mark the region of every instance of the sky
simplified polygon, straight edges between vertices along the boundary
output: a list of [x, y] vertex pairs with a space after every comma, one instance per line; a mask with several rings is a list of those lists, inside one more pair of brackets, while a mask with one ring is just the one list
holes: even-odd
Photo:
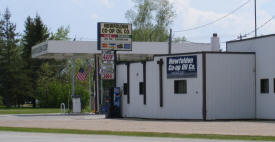
[[[53, 33], [59, 26], [70, 26], [70, 37], [72, 38], [76, 37], [77, 40], [90, 41], [95, 41], [97, 38], [97, 22], [118, 22], [123, 23], [128, 22], [125, 16], [125, 12], [135, 6], [134, 0], [0, 0], [0, 11], [2, 14], [7, 7], [10, 10], [12, 15], [11, 21], [17, 24], [17, 32], [24, 33], [24, 23], [28, 15], [34, 18], [36, 14], [40, 15], [43, 21]], [[235, 39], [241, 34], [243, 35], [254, 30], [254, 0], [169, 0], [173, 6], [176, 13], [176, 16], [173, 23], [170, 28], [172, 28], [174, 37], [180, 37], [185, 36], [188, 41], [209, 43], [213, 33], [217, 33], [220, 38], [222, 46], [225, 46], [224, 42]], [[258, 26], [262, 25], [268, 20], [275, 16], [275, 0], [257, 0], [257, 22]], [[275, 18], [258, 30], [258, 35], [275, 34]], [[227, 17], [215, 23], [196, 30], [181, 32], [180, 31], [203, 25], [225, 16], [232, 11], [246, 2], [248, 2], [245, 6]], [[253, 32], [248, 37], [254, 36]]]

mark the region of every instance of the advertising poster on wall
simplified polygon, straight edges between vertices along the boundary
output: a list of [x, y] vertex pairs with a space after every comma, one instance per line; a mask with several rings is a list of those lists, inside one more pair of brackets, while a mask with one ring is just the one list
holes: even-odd
[[113, 93], [114, 97], [114, 98], [113, 102], [114, 101], [113, 103], [115, 107], [119, 108], [120, 106], [120, 89], [121, 88], [118, 87], [114, 88], [114, 95]]
[[175, 78], [192, 77], [197, 77], [197, 56], [193, 55], [195, 56], [181, 56], [171, 57], [167, 57], [167, 78]]
[[98, 23], [98, 50], [110, 50], [127, 51], [131, 51], [132, 49], [132, 25], [127, 23], [109, 23], [102, 22]]

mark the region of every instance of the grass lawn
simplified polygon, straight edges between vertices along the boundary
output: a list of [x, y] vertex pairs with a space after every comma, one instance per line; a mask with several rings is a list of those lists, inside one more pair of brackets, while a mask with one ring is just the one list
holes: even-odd
[[33, 132], [52, 133], [56, 133], [75, 134], [86, 134], [105, 135], [110, 135], [129, 136], [133, 136], [152, 137], [157, 137], [176, 138], [186, 138], [205, 139], [211, 139], [230, 140], [247, 140], [266, 141], [275, 141], [275, 137], [271, 136], [245, 136], [239, 135], [241, 136], [235, 135], [224, 135], [204, 134], [183, 134], [169, 133], [165, 133], [145, 132], [129, 132], [109, 131], [105, 131], [85, 130], [65, 129], [56, 129], [36, 128], [32, 128], [12, 127], [0, 127], [0, 131], [6, 131], [25, 132]]
[[47, 113], [60, 113], [60, 108], [6, 108], [0, 107], [0, 115], [3, 114], [32, 114]]

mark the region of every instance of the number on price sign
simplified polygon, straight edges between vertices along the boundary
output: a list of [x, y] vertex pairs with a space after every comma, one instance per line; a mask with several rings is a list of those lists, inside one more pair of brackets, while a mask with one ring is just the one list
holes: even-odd
[[114, 77], [113, 73], [105, 73], [107, 74], [102, 74], [102, 79], [107, 80], [115, 79], [114, 78]]
[[114, 59], [114, 55], [112, 54], [104, 54], [102, 58], [104, 61], [109, 61], [114, 60], [113, 57]]

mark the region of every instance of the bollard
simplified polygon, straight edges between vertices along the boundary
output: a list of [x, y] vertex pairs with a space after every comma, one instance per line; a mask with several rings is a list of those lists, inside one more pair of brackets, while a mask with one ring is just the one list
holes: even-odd
[[65, 114], [66, 112], [65, 104], [63, 103], [60, 104], [60, 109], [61, 113], [64, 111]]

